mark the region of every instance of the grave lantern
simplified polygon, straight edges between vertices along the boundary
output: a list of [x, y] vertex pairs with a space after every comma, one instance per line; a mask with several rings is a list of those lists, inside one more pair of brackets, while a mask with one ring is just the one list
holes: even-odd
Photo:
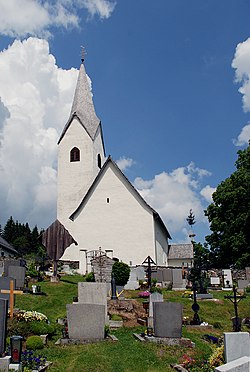
[[11, 363], [17, 363], [17, 364], [21, 362], [22, 343], [23, 338], [20, 336], [14, 336], [10, 337], [11, 355]]

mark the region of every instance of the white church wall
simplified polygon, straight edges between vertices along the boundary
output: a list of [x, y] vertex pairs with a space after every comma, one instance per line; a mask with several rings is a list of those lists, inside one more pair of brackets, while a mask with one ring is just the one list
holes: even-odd
[[104, 150], [103, 145], [102, 137], [101, 132], [101, 128], [99, 125], [93, 144], [93, 174], [96, 175], [97, 175], [100, 170], [99, 166], [98, 165], [98, 159], [97, 161], [98, 154], [100, 154], [101, 160], [101, 165], [102, 167], [106, 159], [105, 158]]
[[160, 224], [156, 221], [155, 222], [155, 234], [156, 254], [156, 264], [160, 266], [168, 266], [167, 258], [168, 246], [168, 240]]
[[113, 250], [113, 256], [128, 264], [136, 265], [141, 264], [149, 254], [155, 260], [154, 221], [152, 211], [147, 208], [135, 191], [131, 191], [131, 189], [122, 179], [113, 165], [107, 168], [83, 207], [71, 225], [70, 232], [77, 241], [80, 249], [84, 248], [88, 250], [99, 249], [100, 246], [102, 251], [109, 250]]
[[[97, 167], [93, 168], [93, 142], [87, 133], [77, 119], [74, 118], [66, 133], [59, 144], [58, 157], [58, 190], [57, 213], [57, 217], [64, 225], [73, 211], [77, 208], [85, 194], [98, 172]], [[70, 162], [70, 152], [73, 147], [77, 147], [80, 151], [80, 161]], [[103, 150], [100, 144], [100, 134], [96, 140], [95, 150], [97, 152], [100, 145], [100, 151], [103, 156]]]

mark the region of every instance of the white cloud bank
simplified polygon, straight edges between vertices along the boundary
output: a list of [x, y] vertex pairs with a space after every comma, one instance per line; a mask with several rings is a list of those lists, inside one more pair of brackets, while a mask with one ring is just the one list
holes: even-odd
[[6, 219], [11, 215], [18, 220], [36, 223], [41, 227], [45, 227], [44, 222], [49, 223], [55, 218], [56, 198], [56, 164], [57, 140], [70, 111], [78, 72], [76, 69], [66, 70], [61, 69], [56, 66], [55, 59], [49, 52], [49, 47], [47, 41], [33, 38], [22, 41], [16, 41], [6, 50], [0, 53], [0, 138], [0, 220], [5, 223]]
[[199, 168], [198, 169], [192, 161], [188, 166], [175, 169], [171, 173], [163, 172], [157, 175], [151, 180], [144, 180], [139, 177], [134, 180], [134, 185], [146, 201], [159, 213], [166, 224], [170, 232], [174, 238], [174, 234], [181, 231], [187, 235], [187, 223], [186, 219], [191, 208], [194, 212], [196, 221], [207, 224], [207, 221], [204, 215], [204, 210], [207, 205], [208, 198], [211, 200], [211, 195], [214, 191], [209, 185], [202, 189], [200, 185], [204, 176], [208, 176], [211, 174], [207, 171]]
[[[235, 70], [235, 82], [241, 84], [239, 91], [242, 95], [243, 110], [246, 112], [250, 112], [250, 51], [250, 37], [247, 40], [237, 45], [233, 61], [232, 62], [232, 66]], [[236, 146], [243, 146], [249, 142], [250, 136], [250, 125], [249, 123], [243, 127], [237, 139], [232, 140]]]
[[133, 165], [135, 164], [135, 161], [133, 159], [124, 157], [122, 157], [116, 161], [117, 164], [119, 168], [123, 171], [125, 171]]
[[102, 19], [110, 17], [115, 7], [115, 3], [107, 0], [24, 0], [0, 0], [0, 33], [7, 36], [14, 37], [26, 37], [27, 35], [43, 37], [50, 37], [50, 27], [62, 27], [67, 29], [70, 28], [79, 27], [80, 23], [79, 12], [80, 9], [86, 9], [91, 17], [96, 15]]

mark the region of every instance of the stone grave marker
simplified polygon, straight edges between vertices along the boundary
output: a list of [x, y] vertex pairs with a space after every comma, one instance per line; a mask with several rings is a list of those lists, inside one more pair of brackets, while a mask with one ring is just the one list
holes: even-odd
[[3, 261], [4, 263], [4, 276], [7, 277], [8, 277], [12, 275], [9, 275], [9, 267], [12, 266], [21, 267], [19, 266], [24, 267], [25, 267], [26, 261], [22, 259], [15, 260], [13, 259], [8, 259]]
[[239, 279], [238, 282], [238, 289], [241, 290], [245, 290], [245, 288], [247, 288], [249, 284], [248, 280]]
[[250, 284], [250, 267], [247, 267], [245, 268], [246, 272], [246, 278]]
[[0, 297], [0, 355], [5, 352], [6, 342], [7, 323], [8, 305], [8, 301], [5, 299], [1, 299]]
[[105, 306], [105, 313], [107, 316], [107, 287], [106, 283], [88, 282], [79, 282], [78, 285], [78, 303], [103, 305]]
[[249, 372], [250, 370], [250, 357], [242, 357], [240, 358], [235, 360], [231, 362], [227, 363], [215, 368], [215, 371], [220, 372]]
[[224, 269], [223, 271], [222, 269], [223, 283], [223, 287], [226, 288], [232, 288], [233, 285], [232, 274], [230, 269]]
[[3, 276], [5, 277], [0, 277], [0, 298], [5, 299], [9, 301], [10, 301], [10, 295], [7, 293], [1, 293], [1, 290], [9, 290], [10, 288], [10, 284], [11, 280], [14, 280], [14, 290], [15, 288], [15, 281], [14, 279], [10, 277], [7, 277]]
[[182, 334], [182, 317], [183, 305], [179, 303], [165, 302], [153, 302], [154, 324], [154, 333], [156, 337], [177, 338], [181, 338]]
[[210, 282], [211, 286], [217, 287], [220, 286], [220, 278], [216, 276], [214, 277], [210, 277]]
[[227, 363], [245, 356], [250, 358], [250, 336], [248, 332], [225, 332], [224, 335], [224, 345], [225, 351], [224, 351], [226, 363]]
[[4, 272], [4, 262], [2, 261], [0, 261], [0, 276], [2, 276]]
[[68, 327], [69, 339], [86, 340], [104, 339], [105, 315], [106, 313], [104, 305], [90, 304], [83, 303], [79, 304], [66, 304]]
[[137, 276], [137, 272], [136, 268], [131, 268], [130, 271], [130, 275], [127, 283], [124, 287], [124, 289], [131, 290], [135, 290], [139, 288], [139, 282]]
[[137, 266], [136, 268], [137, 276], [138, 280], [146, 281], [145, 274], [145, 268], [142, 266]]
[[100, 255], [92, 259], [91, 262], [95, 278], [95, 282], [103, 282], [110, 283], [111, 279], [112, 267], [114, 263], [114, 260], [106, 256], [106, 254], [101, 254], [101, 252], [100, 251]]
[[185, 287], [185, 281], [183, 281], [182, 276], [182, 269], [180, 268], [176, 268], [172, 270], [173, 276], [173, 285], [172, 289], [174, 290], [179, 289], [184, 289]]
[[149, 300], [149, 311], [147, 321], [147, 326], [151, 328], [155, 327], [154, 326], [153, 321], [153, 303], [156, 302], [163, 302], [163, 295], [161, 293], [155, 292], [151, 294], [150, 293]]
[[152, 270], [152, 278], [157, 279], [157, 281], [158, 283], [162, 283], [163, 279], [163, 271], [162, 269], [158, 269], [156, 270]]
[[24, 288], [25, 278], [26, 268], [21, 266], [9, 266], [8, 269], [9, 276], [15, 279], [16, 283], [16, 288], [18, 289], [22, 289]]

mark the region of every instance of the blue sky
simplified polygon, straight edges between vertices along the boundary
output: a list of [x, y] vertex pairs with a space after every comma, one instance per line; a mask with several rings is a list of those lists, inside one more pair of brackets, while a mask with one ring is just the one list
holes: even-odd
[[56, 142], [68, 118], [83, 45], [86, 49], [85, 66], [92, 83], [93, 97], [97, 114], [102, 122], [106, 150], [118, 163], [130, 180], [154, 209], [158, 211], [167, 225], [174, 242], [188, 241], [188, 226], [185, 219], [192, 208], [197, 221], [194, 227], [198, 242], [203, 240], [210, 230], [203, 211], [211, 201], [211, 195], [218, 184], [233, 172], [238, 150], [246, 147], [250, 134], [249, 116], [250, 104], [249, 78], [250, 74], [250, 29], [249, 25], [250, 2], [242, 0], [201, 1], [197, 0], [119, 0], [115, 1], [97, 0], [62, 0], [54, 1], [22, 0], [22, 7], [19, 0], [0, 0], [0, 214], [0, 222], [3, 226], [10, 215], [20, 221], [46, 228], [56, 217]]

